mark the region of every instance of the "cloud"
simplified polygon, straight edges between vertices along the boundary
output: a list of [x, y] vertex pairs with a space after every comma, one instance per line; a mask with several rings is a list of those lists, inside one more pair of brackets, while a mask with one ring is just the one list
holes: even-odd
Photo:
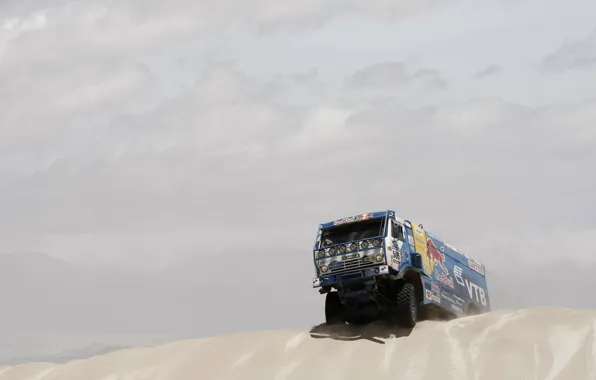
[[351, 89], [358, 90], [374, 89], [377, 90], [395, 90], [401, 87], [413, 85], [420, 85], [426, 90], [441, 90], [447, 87], [446, 81], [437, 70], [424, 68], [414, 69], [409, 68], [407, 64], [403, 62], [386, 62], [372, 65], [361, 69], [356, 72], [348, 79], [347, 84]]
[[586, 37], [571, 41], [566, 41], [554, 52], [544, 57], [541, 63], [543, 70], [560, 73], [576, 69], [580, 70], [593, 68], [596, 64], [596, 29]]
[[41, 8], [35, 3], [10, 1], [2, 7], [5, 11], [5, 23], [13, 27], [21, 25], [32, 17], [43, 17], [58, 29], [67, 28], [71, 31], [75, 29], [88, 41], [109, 45], [123, 46], [123, 42], [130, 42], [151, 44], [189, 29], [213, 33], [227, 29], [232, 25], [241, 25], [259, 33], [268, 33], [280, 31], [299, 31], [319, 27], [342, 15], [356, 15], [393, 20], [419, 14], [426, 10], [445, 6], [445, 3], [434, 0], [396, 0], [379, 3], [372, 3], [360, 0], [353, 0], [345, 2], [308, 0], [299, 2], [264, 0], [243, 1], [233, 0], [223, 0], [216, 4], [206, 1], [174, 0], [165, 5], [157, 1], [128, 0], [124, 2], [110, 3], [103, 1], [96, 1], [82, 4], [63, 1], [54, 1]]
[[[69, 61], [51, 68], [52, 77], [27, 65], [20, 68], [30, 76], [12, 75], [18, 66], [6, 66], [0, 73], [8, 85], [2, 89], [5, 109], [0, 118], [3, 152], [0, 166], [10, 184], [0, 192], [0, 202], [11, 217], [0, 219], [0, 225], [6, 233], [52, 237], [52, 250], [60, 254], [60, 240], [67, 249], [70, 236], [97, 234], [108, 241], [109, 250], [134, 251], [125, 239], [140, 240], [147, 250], [166, 251], [173, 231], [188, 232], [187, 248], [211, 235], [213, 243], [232, 229], [277, 228], [280, 209], [306, 230], [321, 217], [391, 206], [444, 225], [453, 225], [448, 215], [459, 215], [460, 220], [482, 221], [488, 227], [472, 226], [479, 234], [486, 228], [505, 228], [512, 216], [535, 229], [549, 216], [559, 221], [572, 210], [584, 209], [572, 218], [592, 226], [589, 212], [595, 207], [589, 196], [595, 184], [589, 175], [592, 157], [594, 102], [531, 108], [493, 98], [442, 103], [421, 107], [408, 103], [406, 98], [427, 92], [429, 86], [448, 82], [438, 70], [406, 62], [390, 62], [363, 67], [342, 80], [328, 80], [315, 69], [288, 75], [260, 76], [246, 72], [234, 61], [206, 64], [193, 71], [165, 78], [155, 66], [133, 60], [82, 61], [76, 65]], [[181, 85], [176, 92], [163, 91], [174, 87], [163, 83], [171, 80]], [[250, 227], [242, 219], [229, 219], [229, 215], [249, 215]], [[486, 199], [491, 199], [491, 212], [484, 213]], [[421, 203], [402, 202], [409, 195]], [[339, 195], [334, 184], [343, 184]]]
[[[526, 232], [575, 223], [589, 229], [596, 225], [591, 218], [595, 205], [590, 199], [596, 184], [591, 172], [596, 158], [591, 147], [596, 139], [591, 123], [594, 118], [594, 102], [531, 108], [492, 99], [445, 103], [419, 108], [396, 101], [374, 102], [375, 96], [361, 95], [359, 106], [352, 103], [353, 94], [344, 94], [342, 85], [327, 84], [325, 95], [316, 94], [298, 104], [280, 101], [279, 94], [302, 85], [306, 92], [323, 86], [308, 75], [269, 79], [251, 75], [228, 64], [204, 69], [190, 89], [146, 112], [111, 112], [100, 122], [101, 107], [79, 108], [80, 115], [54, 105], [53, 110], [74, 124], [55, 130], [59, 137], [47, 135], [45, 139], [24, 140], [4, 135], [3, 141], [19, 142], [20, 165], [12, 151], [3, 151], [4, 172], [11, 185], [2, 191], [2, 206], [11, 217], [0, 220], [4, 233], [52, 236], [52, 251], [74, 250], [68, 241], [81, 234], [90, 237], [81, 247], [93, 245], [93, 235], [106, 242], [105, 251], [122, 251], [117, 256], [136, 251], [126, 240], [135, 241], [146, 251], [166, 252], [174, 241], [187, 242], [178, 249], [194, 250], [195, 244], [215, 249], [230, 231], [245, 237], [230, 249], [246, 246], [262, 247], [261, 233], [267, 230], [267, 241], [283, 243], [275, 237], [286, 228], [300, 228], [301, 246], [308, 246], [311, 237], [308, 233], [322, 219], [379, 208], [396, 208], [400, 213], [421, 219], [459, 241], [470, 240], [470, 235], [509, 228], [512, 218], [525, 226]], [[44, 126], [45, 114], [20, 113], [33, 126]], [[84, 119], [98, 121], [77, 126]], [[306, 82], [291, 78], [311, 78]]]
[[478, 79], [483, 78], [494, 75], [502, 71], [502, 67], [498, 65], [491, 65], [485, 68], [486, 69], [481, 70], [474, 75], [475, 76], [473, 77]]

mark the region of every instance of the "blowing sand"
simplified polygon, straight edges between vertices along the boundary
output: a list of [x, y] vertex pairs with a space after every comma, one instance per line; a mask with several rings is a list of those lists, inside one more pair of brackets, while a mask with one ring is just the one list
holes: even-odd
[[0, 380], [212, 380], [296, 380], [319, 379], [323, 380], [440, 379], [467, 379], [490, 380], [520, 379], [569, 380], [596, 379], [596, 311], [540, 308], [515, 311], [497, 311], [487, 314], [447, 322], [423, 321], [412, 331], [397, 329], [381, 323], [358, 328], [347, 326], [317, 326], [310, 331], [267, 331], [242, 333], [212, 338], [181, 341], [155, 347], [126, 349], [95, 357], [59, 365], [48, 363], [32, 363], [9, 367], [0, 367]]

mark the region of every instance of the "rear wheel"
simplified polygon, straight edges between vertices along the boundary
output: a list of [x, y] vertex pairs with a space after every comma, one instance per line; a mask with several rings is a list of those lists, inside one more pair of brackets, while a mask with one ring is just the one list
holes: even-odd
[[343, 309], [340, 300], [338, 292], [330, 292], [326, 294], [325, 307], [325, 316], [327, 324], [337, 324], [345, 322], [342, 315]]
[[415, 286], [410, 283], [405, 283], [397, 293], [397, 322], [404, 327], [413, 328], [416, 324], [418, 317], [418, 303], [416, 299]]
[[466, 315], [467, 316], [473, 316], [478, 315], [480, 314], [480, 310], [478, 306], [476, 304], [472, 303], [470, 303], [467, 308]]

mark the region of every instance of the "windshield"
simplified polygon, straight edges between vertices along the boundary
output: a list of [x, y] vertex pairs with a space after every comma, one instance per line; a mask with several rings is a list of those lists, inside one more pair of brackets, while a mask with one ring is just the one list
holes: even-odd
[[386, 217], [351, 223], [332, 227], [324, 229], [321, 235], [321, 241], [319, 245], [320, 248], [342, 243], [369, 238], [377, 237], [382, 235]]

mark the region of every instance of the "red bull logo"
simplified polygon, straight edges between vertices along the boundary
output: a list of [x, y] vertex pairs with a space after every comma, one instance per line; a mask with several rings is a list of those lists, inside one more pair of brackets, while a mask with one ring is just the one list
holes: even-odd
[[449, 272], [445, 264], [445, 257], [443, 253], [438, 250], [435, 246], [433, 241], [429, 237], [427, 240], [427, 248], [426, 255], [430, 261], [435, 265], [432, 266], [438, 265], [443, 270], [446, 275], [449, 275]]

